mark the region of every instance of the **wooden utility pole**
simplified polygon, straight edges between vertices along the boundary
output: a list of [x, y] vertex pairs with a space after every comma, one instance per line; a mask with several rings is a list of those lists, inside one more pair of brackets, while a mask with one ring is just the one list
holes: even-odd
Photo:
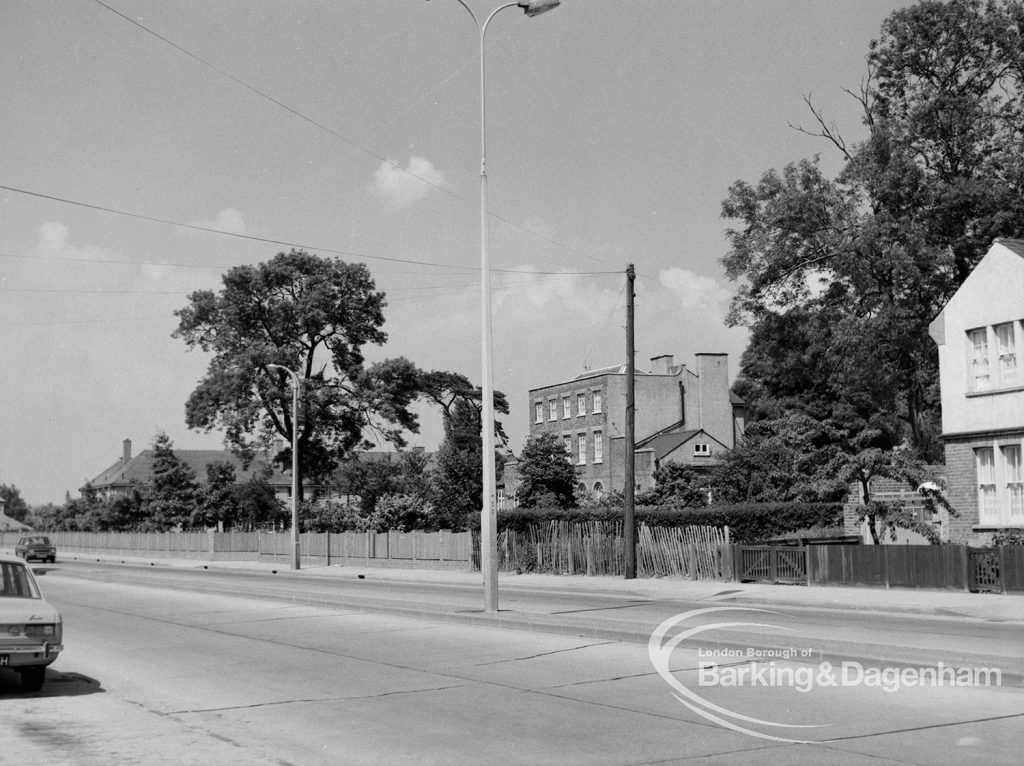
[[625, 579], [636, 579], [636, 549], [634, 508], [635, 502], [635, 360], [634, 337], [634, 293], [635, 273], [633, 264], [629, 264], [626, 271], [627, 283], [627, 315], [626, 338], [627, 342], [625, 436], [624, 505], [624, 533]]

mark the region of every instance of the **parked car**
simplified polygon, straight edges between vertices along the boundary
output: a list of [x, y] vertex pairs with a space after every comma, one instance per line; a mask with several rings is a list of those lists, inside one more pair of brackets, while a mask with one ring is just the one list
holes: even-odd
[[58, 611], [45, 601], [33, 574], [27, 564], [13, 557], [0, 555], [0, 670], [9, 669], [20, 673], [23, 690], [31, 692], [38, 691], [44, 684], [46, 667], [55, 661], [62, 649], [62, 619]]
[[15, 548], [15, 552], [17, 556], [27, 561], [35, 559], [46, 562], [54, 562], [56, 557], [56, 548], [46, 536], [27, 536], [20, 539]]

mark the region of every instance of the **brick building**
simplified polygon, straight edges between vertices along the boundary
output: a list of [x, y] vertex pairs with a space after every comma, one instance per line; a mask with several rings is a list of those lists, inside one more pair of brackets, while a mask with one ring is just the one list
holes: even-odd
[[1024, 240], [997, 239], [930, 326], [929, 333], [938, 346], [942, 411], [942, 425], [949, 501], [961, 516], [949, 520], [951, 538], [979, 542], [987, 539], [993, 530], [1011, 527], [1024, 527], [1024, 469], [1021, 462], [1024, 449], [1024, 367], [1020, 359], [1024, 346]]
[[[664, 462], [685, 463], [699, 468], [713, 464], [722, 451], [732, 448], [744, 430], [744, 403], [729, 391], [727, 354], [705, 353], [696, 355], [696, 370], [675, 364], [672, 355], [654, 357], [649, 371], [635, 370], [635, 477], [639, 491], [653, 487], [653, 471]], [[579, 492], [595, 496], [624, 488], [626, 372], [625, 364], [584, 372], [570, 380], [529, 390], [530, 437], [551, 432], [561, 439], [576, 470]], [[517, 463], [513, 460], [505, 465], [504, 496], [513, 498], [518, 484]]]

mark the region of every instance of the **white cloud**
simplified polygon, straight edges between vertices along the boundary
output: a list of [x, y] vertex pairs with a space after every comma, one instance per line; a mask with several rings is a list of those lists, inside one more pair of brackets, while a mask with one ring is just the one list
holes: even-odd
[[697, 274], [691, 271], [677, 267], [659, 272], [658, 278], [661, 285], [670, 291], [684, 308], [712, 313], [717, 316], [724, 316], [725, 309], [732, 297], [731, 291], [721, 285], [713, 278]]
[[435, 187], [444, 185], [444, 174], [435, 168], [429, 160], [415, 156], [411, 156], [407, 167], [403, 170], [394, 162], [390, 160], [381, 163], [374, 173], [373, 183], [369, 187], [371, 191], [382, 199], [389, 208], [398, 209], [406, 207], [424, 198]]
[[99, 258], [103, 255], [99, 248], [93, 246], [79, 247], [69, 243], [69, 230], [67, 226], [58, 222], [48, 222], [41, 225], [38, 230], [38, 240], [36, 245], [35, 252], [39, 257], [64, 258], [70, 258], [86, 260], [94, 260]]
[[232, 208], [225, 208], [220, 211], [213, 220], [204, 220], [193, 222], [191, 225], [203, 228], [215, 230], [233, 234], [245, 234], [247, 230], [246, 224], [242, 213], [236, 209]]

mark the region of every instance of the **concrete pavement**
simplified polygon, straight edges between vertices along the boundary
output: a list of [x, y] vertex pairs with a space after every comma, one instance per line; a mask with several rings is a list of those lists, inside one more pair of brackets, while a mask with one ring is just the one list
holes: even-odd
[[[973, 593], [962, 591], [895, 588], [784, 585], [715, 580], [691, 580], [679, 578], [648, 578], [628, 580], [618, 577], [499, 573], [499, 605], [503, 617], [513, 617], [502, 607], [501, 588], [556, 590], [563, 594], [579, 593], [658, 601], [697, 601], [721, 605], [728, 604], [796, 609], [805, 608], [926, 615], [1024, 624], [1024, 594]], [[190, 569], [232, 569], [271, 573], [282, 576], [301, 576], [386, 582], [439, 583], [482, 588], [482, 576], [479, 572], [386, 568], [352, 565], [305, 565], [297, 572], [291, 572], [288, 562], [232, 561], [209, 561], [155, 557], [129, 557], [68, 552], [60, 559]]]

